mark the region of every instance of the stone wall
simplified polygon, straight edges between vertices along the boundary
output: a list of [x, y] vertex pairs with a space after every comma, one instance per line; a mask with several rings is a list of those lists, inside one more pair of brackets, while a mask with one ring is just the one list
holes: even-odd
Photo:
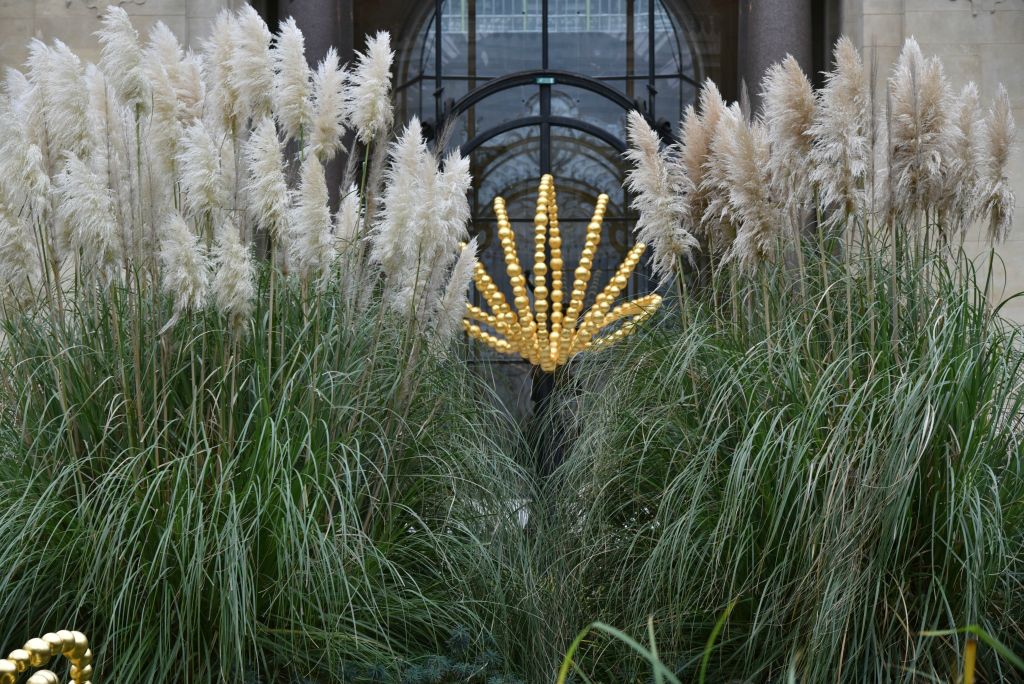
[[223, 7], [237, 4], [236, 0], [0, 0], [0, 66], [22, 65], [27, 57], [27, 43], [34, 37], [48, 41], [56, 37], [65, 42], [85, 60], [94, 61], [98, 58], [98, 49], [94, 33], [99, 26], [98, 18], [109, 4], [120, 4], [132, 17], [135, 25], [144, 38], [152, 24], [162, 21], [169, 26], [184, 44], [198, 45], [200, 40], [205, 37], [212, 19]]
[[[997, 276], [996, 298], [1001, 298], [1024, 290], [1024, 0], [843, 0], [843, 31], [863, 48], [866, 58], [875, 53], [878, 66], [876, 91], [883, 97], [888, 68], [895, 60], [905, 37], [914, 36], [926, 55], [938, 55], [943, 61], [948, 76], [957, 90], [968, 81], [975, 81], [984, 102], [991, 101], [1000, 82], [1007, 88], [1019, 130], [1018, 145], [1010, 164], [1009, 176], [1016, 193], [1016, 227], [1006, 242], [998, 247], [999, 258], [993, 263]], [[970, 236], [968, 247], [984, 268], [988, 248], [979, 229]], [[1024, 320], [1024, 297], [1009, 304], [1006, 309], [1014, 319]]]

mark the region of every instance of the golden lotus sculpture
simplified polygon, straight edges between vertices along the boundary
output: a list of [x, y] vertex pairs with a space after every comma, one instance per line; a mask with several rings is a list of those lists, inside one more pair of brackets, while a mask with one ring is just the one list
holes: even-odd
[[[55, 633], [49, 633], [40, 638], [31, 639], [20, 649], [16, 649], [10, 653], [6, 659], [0, 659], [0, 684], [16, 684], [19, 675], [31, 668], [44, 668], [55, 656], [64, 655], [70, 663], [70, 677], [73, 684], [89, 684], [93, 670], [92, 665], [92, 655], [87, 638], [81, 632], [62, 630]], [[25, 680], [25, 684], [59, 684], [59, 679], [55, 673], [47, 669], [38, 669]]]
[[594, 257], [600, 243], [602, 224], [609, 197], [602, 193], [598, 198], [568, 296], [563, 286], [562, 238], [560, 233], [554, 179], [547, 173], [540, 181], [535, 219], [535, 244], [533, 308], [527, 290], [527, 280], [519, 261], [515, 238], [503, 198], [494, 198], [494, 209], [498, 223], [498, 233], [513, 294], [511, 305], [481, 263], [476, 265], [473, 281], [491, 311], [468, 304], [464, 327], [469, 336], [501, 353], [518, 355], [545, 371], [552, 372], [579, 352], [605, 347], [630, 334], [661, 305], [661, 296], [650, 294], [612, 306], [626, 286], [645, 249], [644, 243], [637, 243], [628, 253], [603, 291], [597, 295], [593, 306], [583, 314], [583, 307], [592, 271]]

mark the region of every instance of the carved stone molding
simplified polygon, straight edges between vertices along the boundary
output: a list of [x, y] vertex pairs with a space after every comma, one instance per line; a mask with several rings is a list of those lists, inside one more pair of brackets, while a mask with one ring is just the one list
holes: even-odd
[[[97, 17], [102, 17], [108, 6], [114, 5], [119, 6], [126, 4], [130, 4], [141, 5], [145, 4], [146, 0], [77, 0], [84, 4], [87, 8], [94, 9], [97, 13]], [[76, 0], [65, 0], [66, 6], [70, 8]]]
[[[980, 11], [987, 11], [990, 13], [995, 13], [997, 6], [1005, 0], [969, 0], [969, 2], [973, 16], [977, 16]], [[958, 0], [951, 0], [955, 2]]]

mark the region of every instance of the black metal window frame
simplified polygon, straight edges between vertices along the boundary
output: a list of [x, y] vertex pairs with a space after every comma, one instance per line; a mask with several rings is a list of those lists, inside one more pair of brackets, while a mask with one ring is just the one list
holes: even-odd
[[[433, 21], [434, 37], [434, 75], [420, 73], [400, 86], [399, 90], [432, 80], [435, 115], [433, 124], [427, 130], [438, 131], [479, 102], [492, 95], [515, 87], [532, 84], [539, 86], [539, 114], [508, 121], [476, 134], [460, 146], [462, 154], [467, 155], [486, 142], [503, 133], [520, 128], [540, 127], [540, 173], [551, 172], [551, 131], [554, 126], [574, 129], [598, 138], [620, 153], [626, 150], [626, 142], [602, 128], [586, 121], [553, 115], [551, 105], [552, 85], [565, 85], [579, 88], [611, 101], [626, 111], [639, 110], [666, 142], [671, 142], [670, 124], [656, 121], [655, 107], [658, 79], [676, 79], [698, 88], [698, 82], [686, 73], [658, 73], [656, 67], [656, 8], [660, 0], [647, 0], [647, 25], [648, 72], [646, 77], [624, 76], [592, 77], [550, 68], [549, 51], [549, 0], [541, 0], [541, 68], [495, 77], [468, 75], [445, 75], [443, 65], [443, 38], [444, 0], [435, 0]], [[614, 80], [646, 80], [646, 100], [631, 98], [604, 82]], [[483, 85], [473, 89], [458, 100], [445, 100], [445, 80], [484, 81]]]

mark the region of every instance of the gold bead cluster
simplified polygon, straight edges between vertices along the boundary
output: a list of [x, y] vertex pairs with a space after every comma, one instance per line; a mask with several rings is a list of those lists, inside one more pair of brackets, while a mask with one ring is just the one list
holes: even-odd
[[[41, 638], [30, 639], [22, 648], [13, 650], [6, 659], [0, 659], [0, 684], [16, 684], [17, 676], [30, 668], [40, 668], [48, 664], [51, 659], [59, 655], [65, 656], [71, 664], [70, 673], [71, 681], [75, 684], [89, 684], [93, 673], [92, 662], [92, 653], [85, 635], [77, 631], [62, 630], [55, 633], [47, 633]], [[35, 672], [26, 680], [26, 684], [60, 684], [57, 675], [50, 670], [40, 669]]]
[[[516, 354], [549, 372], [566, 363], [571, 356], [584, 350], [602, 348], [628, 335], [662, 303], [660, 295], [650, 294], [612, 307], [638, 263], [646, 245], [639, 243], [632, 248], [603, 291], [596, 296], [594, 306], [580, 318], [601, 236], [601, 228], [608, 201], [608, 195], [600, 194], [587, 229], [584, 246], [573, 277], [567, 305], [563, 284], [563, 258], [554, 180], [550, 173], [541, 177], [534, 225], [533, 308], [528, 294], [526, 277], [519, 262], [515, 236], [502, 197], [494, 198], [499, 238], [513, 295], [511, 306], [483, 265], [478, 262], [473, 275], [474, 283], [491, 311], [468, 304], [464, 326], [468, 335], [501, 353]], [[625, 319], [616, 331], [599, 334], [607, 327]]]

